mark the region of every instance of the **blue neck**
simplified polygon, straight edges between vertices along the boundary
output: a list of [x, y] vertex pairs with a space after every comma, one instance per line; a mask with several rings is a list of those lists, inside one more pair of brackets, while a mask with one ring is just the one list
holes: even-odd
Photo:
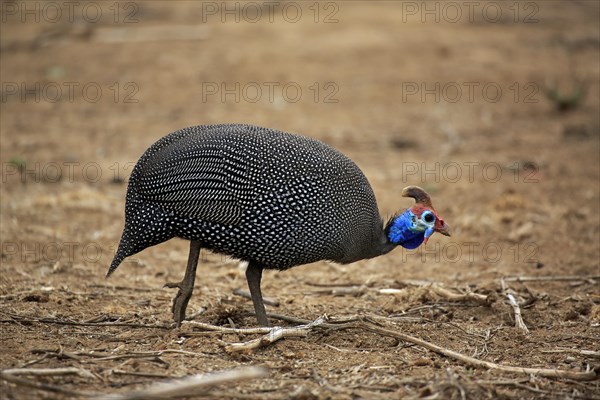
[[387, 234], [389, 240], [392, 244], [401, 246], [408, 249], [414, 249], [421, 245], [424, 240], [425, 235], [424, 231], [415, 230], [415, 225], [414, 220], [416, 217], [409, 208], [404, 213], [394, 218], [389, 227]]

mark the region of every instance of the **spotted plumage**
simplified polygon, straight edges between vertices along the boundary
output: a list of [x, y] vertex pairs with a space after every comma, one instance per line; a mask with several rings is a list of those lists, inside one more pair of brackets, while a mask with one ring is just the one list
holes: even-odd
[[[390, 238], [390, 228], [394, 231], [412, 229], [413, 234], [421, 235], [420, 228], [391, 220], [384, 227], [371, 186], [357, 165], [335, 149], [311, 138], [254, 126], [233, 124], [189, 127], [169, 134], [150, 147], [139, 160], [131, 174], [126, 199], [124, 231], [117, 252], [109, 270], [109, 276], [125, 258], [146, 248], [176, 237], [190, 240], [192, 244], [186, 277], [182, 282], [169, 285], [181, 288], [172, 309], [178, 324], [184, 316], [195, 273], [194, 253], [204, 248], [249, 261], [248, 280], [260, 324], [266, 324], [266, 316], [258, 315], [264, 308], [260, 294], [260, 275], [263, 268], [283, 269], [320, 260], [348, 263], [385, 254], [402, 242]], [[175, 305], [181, 296], [183, 305]]]

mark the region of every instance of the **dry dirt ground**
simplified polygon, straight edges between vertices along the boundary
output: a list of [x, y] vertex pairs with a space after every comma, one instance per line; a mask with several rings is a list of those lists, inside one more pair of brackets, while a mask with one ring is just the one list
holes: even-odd
[[[599, 398], [600, 306], [599, 13], [598, 1], [466, 2], [133, 2], [2, 2], [1, 32], [1, 185], [0, 368], [4, 371], [0, 383], [1, 399], [85, 398], [89, 393], [127, 393], [180, 377], [257, 366], [266, 368], [269, 375], [185, 392], [191, 398], [281, 399], [354, 398], [502, 399], [507, 398]], [[410, 252], [400, 248], [381, 258], [343, 265], [322, 262], [282, 272], [265, 272], [263, 293], [279, 302], [268, 311], [309, 321], [326, 314], [334, 325], [346, 320], [351, 325], [314, 327], [306, 337], [288, 338], [253, 350], [230, 352], [226, 345], [261, 338], [261, 334], [215, 332], [187, 323], [175, 330], [169, 311], [174, 291], [162, 285], [182, 278], [189, 244], [176, 239], [144, 251], [124, 263], [108, 281], [104, 277], [121, 233], [127, 177], [140, 154], [162, 135], [184, 126], [241, 121], [305, 134], [325, 141], [353, 158], [372, 183], [383, 217], [412, 205], [399, 195], [406, 184], [420, 185], [432, 193], [438, 211], [453, 228], [452, 238], [434, 235], [427, 246]], [[188, 310], [195, 322], [247, 329], [256, 326], [250, 301], [233, 293], [236, 288], [246, 289], [243, 266], [221, 255], [203, 253], [195, 289]], [[496, 364], [487, 366], [429, 349], [398, 334], [408, 335], [463, 355]], [[509, 295], [517, 299], [528, 333], [516, 326]], [[80, 374], [48, 374], [67, 367], [78, 368]], [[547, 369], [552, 371], [504, 370], [493, 366]], [[300, 324], [273, 318], [272, 323], [288, 327]], [[32, 369], [52, 369], [44, 375], [32, 375]]]

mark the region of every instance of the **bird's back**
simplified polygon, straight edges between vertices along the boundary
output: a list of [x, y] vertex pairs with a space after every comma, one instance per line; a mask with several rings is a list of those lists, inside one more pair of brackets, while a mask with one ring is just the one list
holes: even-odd
[[382, 235], [382, 224], [373, 192], [363, 173], [349, 158], [319, 141], [305, 137], [253, 126], [232, 124], [190, 127], [167, 135], [149, 148], [140, 159], [131, 175], [126, 204], [126, 227], [122, 241], [135, 240], [135, 245], [123, 250], [116, 265], [126, 256], [175, 236], [200, 241], [205, 248], [262, 264], [266, 267], [282, 269], [324, 259], [345, 263], [374, 256], [385, 239]]

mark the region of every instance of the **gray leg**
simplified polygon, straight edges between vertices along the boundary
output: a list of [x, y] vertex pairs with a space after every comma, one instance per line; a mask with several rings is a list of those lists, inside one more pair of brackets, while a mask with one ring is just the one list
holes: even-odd
[[173, 316], [178, 328], [185, 317], [185, 312], [193, 291], [201, 246], [199, 241], [191, 241], [187, 266], [184, 278], [181, 282], [174, 282], [166, 283], [164, 287], [175, 288], [179, 288], [179, 290], [173, 301], [172, 310]]
[[257, 319], [259, 325], [266, 327], [270, 326], [267, 316], [261, 292], [261, 282], [263, 267], [261, 264], [250, 262], [246, 271], [246, 276]]

